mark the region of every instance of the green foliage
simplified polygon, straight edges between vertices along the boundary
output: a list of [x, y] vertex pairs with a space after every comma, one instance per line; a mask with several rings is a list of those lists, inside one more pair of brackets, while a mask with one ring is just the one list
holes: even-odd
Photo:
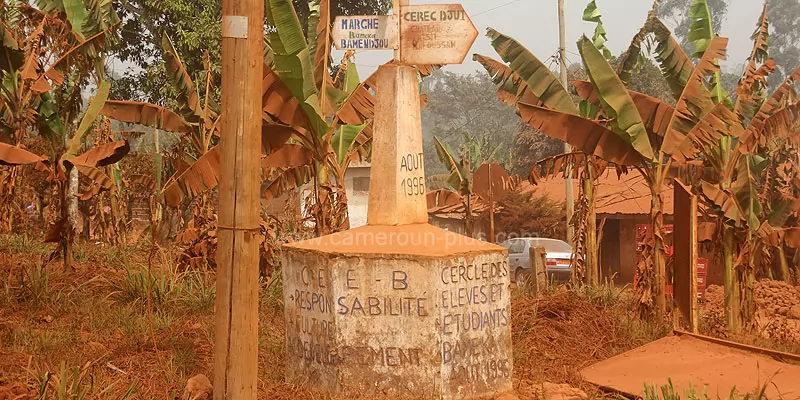
[[488, 27], [487, 36], [492, 40], [492, 45], [500, 56], [518, 76], [526, 82], [531, 93], [546, 107], [556, 110], [577, 115], [578, 111], [577, 107], [559, 79], [547, 66], [527, 49], [514, 39]]
[[[689, 52], [689, 41], [688, 37], [693, 20], [690, 13], [692, 5], [696, 0], [659, 0], [657, 8], [657, 13], [659, 17], [665, 20], [673, 22], [676, 27], [674, 30], [676, 36], [680, 41], [686, 51]], [[714, 32], [721, 32], [722, 24], [726, 19], [730, 0], [707, 0], [711, 24]]]
[[[659, 386], [655, 384], [649, 385], [644, 383], [644, 400], [713, 400], [707, 393], [707, 387], [703, 387], [702, 391], [699, 394], [694, 386], [691, 382], [689, 387], [685, 389], [683, 398], [675, 388], [672, 379], [668, 377], [668, 383], [664, 385]], [[743, 395], [739, 395], [736, 387], [734, 386], [729, 394], [723, 398], [717, 397], [716, 400], [768, 400], [765, 394], [767, 388], [770, 384], [771, 378], [768, 382], [757, 388], [754, 392]]]
[[646, 128], [637, 109], [626, 88], [612, 67], [589, 39], [584, 36], [577, 44], [583, 60], [585, 69], [597, 93], [604, 112], [609, 118], [613, 132], [635, 148], [643, 158], [649, 160], [653, 159], [654, 155]]
[[[89, 363], [82, 367], [67, 367], [66, 363], [62, 361], [56, 373], [52, 373], [42, 366], [29, 371], [30, 378], [36, 383], [38, 399], [67, 400], [84, 400], [104, 398], [108, 398], [120, 387], [121, 379], [100, 387], [97, 383], [95, 364]], [[121, 396], [115, 398], [122, 400], [136, 398], [138, 382], [134, 380], [125, 390]]]
[[[509, 168], [514, 161], [510, 154], [518, 150], [520, 154], [535, 148], [531, 147], [518, 148], [513, 143], [520, 129], [520, 124], [513, 107], [507, 105], [500, 100], [490, 78], [485, 74], [461, 75], [441, 70], [436, 72], [422, 82], [422, 92], [428, 97], [428, 105], [422, 112], [423, 138], [425, 160], [437, 160], [433, 136], [457, 150], [467, 142], [472, 141], [489, 144], [481, 146], [480, 155], [487, 158], [493, 152], [493, 159]], [[442, 174], [448, 171], [438, 163], [428, 163], [425, 170], [428, 176]], [[480, 165], [480, 159], [476, 159], [475, 169]]]
[[711, 39], [714, 35], [714, 30], [712, 24], [711, 13], [706, 0], [694, 0], [691, 6], [689, 16], [692, 21], [688, 35], [688, 40], [694, 44], [695, 50], [692, 57], [697, 58], [701, 58], [710, 44]]
[[[174, 39], [176, 53], [183, 56], [182, 60], [187, 70], [193, 72], [192, 80], [201, 81], [199, 73], [204, 70], [202, 55], [204, 50], [209, 52], [213, 77], [213, 88], [219, 88], [221, 83], [221, 28], [219, 22], [221, 18], [221, 2], [217, 0], [126, 0], [121, 3], [120, 13], [123, 18], [121, 40], [112, 55], [139, 68], [130, 68], [124, 75], [108, 78], [115, 82], [113, 97], [119, 99], [144, 101], [170, 108], [175, 106], [170, 102], [175, 96], [163, 73], [165, 64], [152, 61], [163, 59], [162, 34]], [[385, 14], [391, 5], [389, 0], [343, 0], [331, 2], [331, 19], [341, 15], [366, 15]], [[308, 0], [293, 0], [294, 7], [298, 14], [299, 23], [305, 32], [310, 13]], [[220, 95], [218, 89], [213, 89], [212, 99], [218, 100]], [[200, 95], [204, 95], [205, 88], [199, 88]]]
[[148, 272], [146, 266], [133, 266], [126, 268], [126, 272], [119, 281], [115, 282], [114, 298], [121, 302], [142, 305], [146, 305], [149, 297], [152, 307], [158, 310], [168, 309], [172, 307], [183, 307], [195, 311], [207, 310], [213, 307], [215, 296], [215, 288], [213, 283], [208, 283], [203, 273], [196, 271], [177, 272], [171, 269]]
[[74, 133], [67, 146], [67, 149], [64, 157], [67, 159], [76, 156], [82, 147], [85, 136], [93, 125], [105, 103], [108, 98], [111, 86], [110, 82], [105, 81], [100, 84], [94, 98], [90, 103], [84, 115], [78, 128]]
[[606, 59], [610, 59], [612, 55], [611, 51], [604, 45], [608, 41], [604, 27], [601, 19], [602, 15], [597, 7], [595, 0], [591, 0], [587, 5], [583, 14], [583, 21], [591, 22], [595, 22], [596, 26], [592, 41], [596, 48], [601, 51]]

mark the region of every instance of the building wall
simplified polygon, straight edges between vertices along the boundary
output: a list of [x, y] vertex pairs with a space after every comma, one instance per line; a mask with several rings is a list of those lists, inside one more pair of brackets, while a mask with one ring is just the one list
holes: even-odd
[[602, 274], [601, 279], [604, 280], [613, 278], [615, 282], [620, 279], [621, 269], [620, 256], [621, 252], [620, 243], [620, 220], [607, 220], [603, 227], [600, 249], [600, 261]]
[[[345, 183], [348, 199], [348, 210], [350, 217], [351, 228], [360, 227], [366, 225], [367, 215], [369, 186], [370, 166], [367, 164], [353, 166], [349, 168], [345, 177]], [[273, 200], [266, 200], [262, 199], [261, 203], [263, 212], [272, 215], [283, 215], [288, 195], [285, 194]], [[300, 210], [302, 210], [305, 198], [311, 194], [313, 189], [310, 183], [302, 187], [301, 196], [298, 196]]]
[[[642, 218], [607, 220], [605, 224], [601, 245], [601, 266], [604, 278], [609, 277], [614, 273], [618, 273], [614, 280], [615, 284], [633, 284], [634, 277], [638, 260], [637, 237], [637, 224], [648, 224], [648, 218]], [[714, 246], [706, 246], [700, 245], [699, 257], [709, 259], [708, 274], [708, 284], [723, 285], [723, 271], [720, 258]]]
[[[463, 218], [440, 217], [434, 214], [429, 214], [429, 224], [456, 233], [463, 235], [466, 235], [465, 222]], [[477, 238], [481, 240], [487, 241], [489, 234], [489, 223], [488, 218], [480, 218], [473, 221], [473, 237]]]
[[346, 185], [348, 200], [348, 210], [350, 217], [350, 222], [351, 228], [354, 228], [366, 225], [367, 221], [368, 207], [369, 184], [370, 180], [370, 170], [369, 166], [363, 167], [359, 166], [349, 167], [346, 176]]

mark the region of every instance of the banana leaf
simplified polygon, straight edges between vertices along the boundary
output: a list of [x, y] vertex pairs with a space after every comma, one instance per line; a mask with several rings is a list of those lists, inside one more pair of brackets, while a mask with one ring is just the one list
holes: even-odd
[[75, 156], [80, 150], [85, 136], [92, 126], [104, 107], [110, 91], [111, 85], [109, 81], [103, 81], [100, 85], [94, 97], [89, 104], [78, 128], [74, 133], [72, 138], [69, 140], [65, 154], [62, 156], [62, 160], [69, 159]]
[[551, 177], [558, 177], [578, 179], [580, 176], [582, 167], [586, 162], [586, 155], [582, 152], [573, 152], [569, 153], [561, 154], [546, 158], [533, 165], [530, 171], [529, 178], [530, 184], [538, 185], [544, 179]]
[[177, 114], [170, 110], [153, 104], [129, 101], [107, 100], [100, 113], [109, 118], [123, 122], [139, 124], [170, 132], [179, 133], [188, 133], [192, 131], [193, 127]]
[[299, 101], [301, 106], [308, 116], [310, 123], [309, 129], [319, 136], [323, 135], [328, 132], [330, 128], [324, 120], [323, 113], [318, 101], [318, 92], [313, 75], [314, 65], [298, 18], [290, 0], [267, 0], [267, 20], [277, 27], [270, 37], [270, 44], [274, 52], [276, 72], [283, 83]]
[[729, 39], [719, 37], [715, 37], [711, 42], [687, 84], [677, 104], [671, 121], [663, 142], [661, 150], [666, 154], [671, 155], [678, 151], [686, 136], [703, 117], [715, 107], [711, 92], [706, 86], [705, 81], [706, 77], [720, 72], [719, 60], [725, 58], [725, 49]]
[[84, 26], [88, 18], [88, 13], [84, 6], [84, 0], [62, 0], [63, 4], [64, 10], [71, 25], [73, 30], [79, 34], [80, 34], [83, 39], [85, 37], [84, 30]]
[[299, 188], [310, 182], [314, 174], [313, 169], [311, 165], [305, 165], [295, 168], [282, 169], [272, 178], [271, 182], [264, 191], [264, 199], [269, 200], [277, 198], [288, 191]]
[[[633, 101], [641, 117], [650, 136], [651, 143], [660, 143], [660, 141], [653, 136], [663, 137], [667, 130], [671, 118], [674, 112], [674, 108], [658, 99], [635, 91], [628, 90], [628, 93]], [[600, 101], [591, 82], [587, 81], [571, 81], [575, 87], [577, 95], [583, 100], [595, 105], [599, 105]]]
[[587, 5], [583, 13], [583, 21], [596, 23], [596, 27], [592, 39], [593, 45], [600, 51], [606, 59], [612, 59], [612, 52], [604, 45], [608, 40], [602, 21], [602, 15], [597, 7], [595, 0], [591, 0]]
[[[711, 44], [711, 42], [715, 37], [710, 10], [706, 0], [694, 0], [690, 10], [689, 16], [692, 21], [688, 37], [689, 41], [695, 44], [695, 52], [692, 57], [702, 59], [705, 53]], [[712, 97], [715, 104], [724, 101], [730, 104], [730, 100], [726, 98], [725, 93], [721, 85], [720, 71], [710, 75], [710, 84]]]
[[66, 160], [65, 161], [73, 165], [92, 168], [101, 167], [113, 164], [119, 161], [130, 152], [130, 146], [126, 140], [119, 141], [108, 143], [98, 146], [96, 146], [80, 155]]
[[334, 109], [331, 93], [327, 88], [333, 88], [333, 82], [329, 72], [329, 66], [332, 61], [331, 55], [332, 39], [331, 12], [330, 14], [330, 0], [314, 0], [309, 6], [311, 12], [308, 29], [309, 35], [309, 43], [308, 47], [310, 51], [314, 56], [313, 78], [315, 84], [319, 91], [319, 103], [326, 116], [332, 115]]
[[185, 121], [191, 124], [198, 124], [205, 119], [205, 114], [200, 103], [200, 98], [195, 85], [186, 69], [180, 59], [169, 37], [164, 33], [162, 37], [162, 47], [167, 76], [169, 81], [175, 90], [177, 95], [176, 100], [180, 107], [179, 113]]
[[314, 160], [313, 156], [310, 151], [298, 144], [286, 144], [279, 149], [271, 154], [262, 161], [262, 166], [265, 170], [274, 169], [286, 169], [297, 168], [311, 164]]
[[440, 161], [446, 168], [450, 174], [447, 181], [450, 186], [456, 189], [463, 194], [470, 194], [463, 191], [462, 190], [464, 186], [463, 184], [468, 172], [463, 167], [463, 163], [457, 162], [452, 150], [446, 145], [441, 142], [438, 137], [434, 136], [434, 143], [437, 155]]
[[6, 143], [0, 142], [0, 165], [11, 166], [32, 164], [46, 161], [46, 158], [40, 156], [16, 146]]
[[608, 62], [588, 37], [584, 36], [577, 44], [584, 63], [585, 69], [593, 85], [605, 115], [609, 118], [610, 125], [614, 133], [627, 142], [646, 160], [652, 160], [654, 155], [649, 136], [638, 110], [624, 85]]
[[337, 128], [336, 133], [332, 138], [331, 144], [335, 152], [337, 161], [340, 165], [344, 163], [349, 156], [352, 161], [353, 150], [365, 146], [371, 139], [372, 135], [368, 129], [368, 123], [359, 126], [349, 125], [345, 125]]
[[117, 190], [117, 188], [112, 179], [105, 174], [102, 170], [92, 167], [80, 165], [75, 165], [77, 170], [91, 181], [91, 185], [88, 191], [78, 195], [79, 199], [85, 201], [90, 199], [101, 192], [108, 191], [113, 192]]
[[591, 154], [602, 159], [616, 164], [630, 166], [641, 166], [644, 162], [642, 156], [632, 145], [598, 122], [576, 115], [542, 107], [520, 103], [520, 114], [524, 122], [533, 128], [549, 136], [568, 143], [577, 149], [587, 154]]
[[511, 70], [524, 80], [535, 97], [540, 100], [542, 105], [552, 109], [577, 115], [579, 110], [568, 92], [552, 71], [529, 51], [514, 39], [489, 28], [486, 35], [491, 39], [493, 46], [504, 62], [508, 63]]
[[207, 190], [212, 189], [218, 185], [219, 178], [220, 158], [220, 146], [215, 146], [199, 158], [187, 169], [178, 175], [170, 179], [165, 185], [163, 191], [164, 198], [169, 206], [174, 207], [178, 207], [186, 199], [190, 199]]
[[521, 101], [530, 104], [539, 104], [539, 101], [528, 89], [527, 83], [523, 80], [505, 64], [497, 60], [478, 54], [473, 54], [473, 60], [479, 62], [488, 72], [493, 82], [497, 87], [499, 98], [504, 102], [510, 105], [515, 105]]
[[762, 207], [759, 201], [759, 189], [756, 183], [759, 176], [767, 164], [767, 160], [757, 155], [748, 154], [739, 158], [739, 164], [737, 170], [738, 174], [732, 186], [732, 190], [735, 196], [748, 228], [751, 232], [758, 232], [761, 222], [759, 218], [762, 211]]

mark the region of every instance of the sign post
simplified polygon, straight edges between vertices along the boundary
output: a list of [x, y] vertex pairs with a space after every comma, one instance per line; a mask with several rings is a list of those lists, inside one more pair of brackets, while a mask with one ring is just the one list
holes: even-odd
[[394, 62], [379, 67], [372, 153], [370, 198], [368, 208], [368, 225], [400, 225], [427, 222], [427, 210], [419, 102], [418, 73], [412, 65], [431, 64], [462, 64], [479, 33], [460, 4], [428, 5], [409, 5], [408, 0], [393, 0], [394, 14], [384, 16], [339, 16], [334, 22], [334, 42], [339, 50], [394, 50]]
[[[394, 13], [389, 16], [352, 16], [337, 18], [334, 39], [341, 50], [394, 50], [394, 61], [379, 67], [374, 89], [376, 96], [367, 226], [285, 246], [282, 273], [286, 330], [286, 379], [320, 390], [355, 396], [373, 395], [454, 400], [486, 398], [512, 390], [513, 358], [511, 353], [510, 280], [507, 249], [431, 226], [428, 221], [419, 96], [419, 73], [413, 65], [462, 63], [478, 33], [460, 5], [408, 5], [408, 0], [394, 0]], [[493, 198], [500, 194], [493, 188]]]

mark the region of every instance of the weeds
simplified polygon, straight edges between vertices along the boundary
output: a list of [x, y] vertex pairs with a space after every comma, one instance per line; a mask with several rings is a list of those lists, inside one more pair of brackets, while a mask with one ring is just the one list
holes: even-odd
[[[703, 388], [701, 393], [697, 393], [694, 385], [690, 383], [689, 388], [685, 389], [683, 398], [676, 390], [670, 377], [667, 384], [659, 387], [655, 384], [651, 385], [645, 384], [644, 400], [713, 400], [708, 396], [706, 387]], [[718, 400], [768, 400], [766, 394], [766, 390], [771, 381], [771, 379], [762, 385], [753, 392], [742, 396], [738, 395], [736, 387], [734, 386], [728, 396], [724, 398], [717, 397]]]
[[115, 283], [115, 290], [113, 295], [118, 301], [134, 304], [144, 304], [149, 295], [154, 309], [163, 309], [173, 306], [177, 306], [197, 312], [212, 309], [215, 299], [215, 287], [212, 281], [206, 277], [204, 273], [197, 271], [188, 271], [180, 273], [170, 269], [155, 271], [148, 273], [146, 266], [126, 267], [126, 272], [120, 280]]
[[12, 348], [24, 353], [43, 354], [47, 354], [53, 351], [59, 350], [60, 347], [73, 345], [78, 342], [77, 335], [69, 331], [64, 331], [37, 329], [26, 327], [13, 327], [10, 336]]
[[0, 236], [0, 253], [10, 254], [31, 255], [47, 256], [52, 252], [53, 246], [43, 243], [38, 240], [32, 239], [26, 234], [12, 234], [14, 233]]
[[138, 384], [135, 380], [118, 396], [114, 395], [117, 391], [120, 380], [104, 385], [100, 385], [94, 373], [94, 365], [90, 362], [86, 363], [82, 368], [78, 367], [68, 368], [63, 360], [57, 373], [52, 373], [46, 370], [28, 370], [30, 376], [36, 383], [38, 399], [69, 400], [100, 399], [113, 397], [122, 400], [134, 398], [136, 394]]

